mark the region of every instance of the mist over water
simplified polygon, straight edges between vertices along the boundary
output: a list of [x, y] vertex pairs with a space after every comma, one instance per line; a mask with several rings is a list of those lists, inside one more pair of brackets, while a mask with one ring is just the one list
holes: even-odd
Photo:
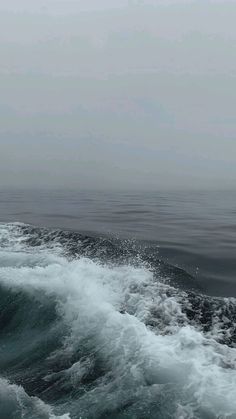
[[0, 419], [236, 419], [236, 190], [236, 134], [236, 57], [234, 53], [236, 40], [236, 3], [232, 0], [45, 0], [0, 0], [0, 356]]

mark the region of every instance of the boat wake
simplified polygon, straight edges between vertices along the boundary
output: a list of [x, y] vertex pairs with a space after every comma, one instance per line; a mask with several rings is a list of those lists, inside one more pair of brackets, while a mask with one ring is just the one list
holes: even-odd
[[116, 239], [84, 236], [74, 232], [52, 231], [19, 223], [0, 225], [0, 371], [0, 402], [2, 419], [24, 418], [103, 419], [140, 418], [187, 418], [236, 418], [236, 299], [210, 297], [202, 295], [194, 287], [194, 280], [185, 272], [159, 261], [156, 250], [129, 242]]

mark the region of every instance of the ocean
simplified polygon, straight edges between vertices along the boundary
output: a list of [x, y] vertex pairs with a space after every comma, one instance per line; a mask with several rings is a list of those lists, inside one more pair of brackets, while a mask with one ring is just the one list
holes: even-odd
[[0, 190], [0, 419], [168, 419], [236, 419], [236, 191], [115, 192], [54, 190], [11, 190]]

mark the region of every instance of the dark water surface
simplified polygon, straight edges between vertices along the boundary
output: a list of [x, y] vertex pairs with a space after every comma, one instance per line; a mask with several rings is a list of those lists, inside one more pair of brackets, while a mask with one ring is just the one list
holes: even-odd
[[235, 237], [236, 192], [115, 193], [56, 191], [1, 191], [0, 196], [0, 419], [236, 419], [236, 322]]
[[65, 229], [76, 231], [109, 235], [117, 235], [121, 238], [131, 238], [140, 241], [155, 243], [158, 248], [159, 256], [170, 263], [182, 268], [194, 276], [196, 284], [199, 284], [203, 291], [212, 295], [227, 296], [236, 296], [236, 191], [170, 192], [121, 192], [31, 191], [14, 191], [0, 191], [0, 222], [19, 221], [40, 226]]

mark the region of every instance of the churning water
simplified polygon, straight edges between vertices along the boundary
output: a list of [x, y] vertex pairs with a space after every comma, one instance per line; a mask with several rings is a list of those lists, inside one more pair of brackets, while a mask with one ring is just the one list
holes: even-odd
[[[187, 243], [188, 227], [192, 217], [196, 223], [196, 216], [190, 211], [181, 237], [176, 234], [184, 216], [176, 213], [175, 239], [167, 260], [161, 253], [164, 234], [164, 222], [158, 227], [162, 234], [154, 239], [155, 229], [140, 227], [144, 219], [155, 226], [154, 215], [149, 217], [136, 208], [137, 227], [133, 234], [135, 240], [122, 233], [125, 225], [120, 204], [120, 221], [119, 239], [111, 235], [98, 234], [105, 213], [102, 209], [95, 229], [91, 220], [89, 229], [89, 211], [81, 215], [85, 230], [94, 230], [97, 234], [74, 232], [80, 229], [78, 224], [70, 231], [40, 227], [9, 220], [13, 216], [8, 203], [8, 214], [3, 214], [8, 222], [0, 223], [0, 419], [47, 419], [51, 418], [76, 419], [121, 419], [176, 418], [191, 419], [236, 418], [236, 299], [232, 297], [214, 296], [214, 286], [210, 287], [210, 295], [206, 295], [203, 278], [197, 279], [180, 266], [170, 263], [171, 255], [179, 239], [180, 245], [175, 257], [189, 264], [180, 252], [182, 242]], [[36, 214], [31, 203], [28, 207], [29, 222], [36, 221]], [[197, 244], [193, 242], [188, 252], [196, 255]], [[66, 222], [76, 224], [76, 219], [69, 213]], [[108, 230], [112, 231], [112, 225], [117, 225], [114, 214]], [[233, 288], [232, 270], [226, 275]], [[203, 208], [201, 214], [203, 224], [207, 224]], [[23, 209], [16, 219], [24, 220]], [[112, 219], [111, 212], [107, 211], [107, 221]], [[171, 243], [171, 235], [167, 230], [167, 241]], [[37, 224], [43, 224], [43, 212]], [[230, 238], [233, 244], [232, 231], [228, 227]], [[208, 227], [212, 227], [213, 220], [208, 219]], [[131, 228], [135, 220], [125, 224]], [[137, 238], [145, 230], [147, 236]], [[132, 210], [126, 206], [126, 213]], [[216, 282], [219, 295], [218, 278]], [[145, 202], [140, 203], [145, 209]], [[147, 212], [152, 210], [147, 205]], [[95, 217], [90, 216], [95, 224]], [[213, 278], [214, 267], [211, 272]]]

